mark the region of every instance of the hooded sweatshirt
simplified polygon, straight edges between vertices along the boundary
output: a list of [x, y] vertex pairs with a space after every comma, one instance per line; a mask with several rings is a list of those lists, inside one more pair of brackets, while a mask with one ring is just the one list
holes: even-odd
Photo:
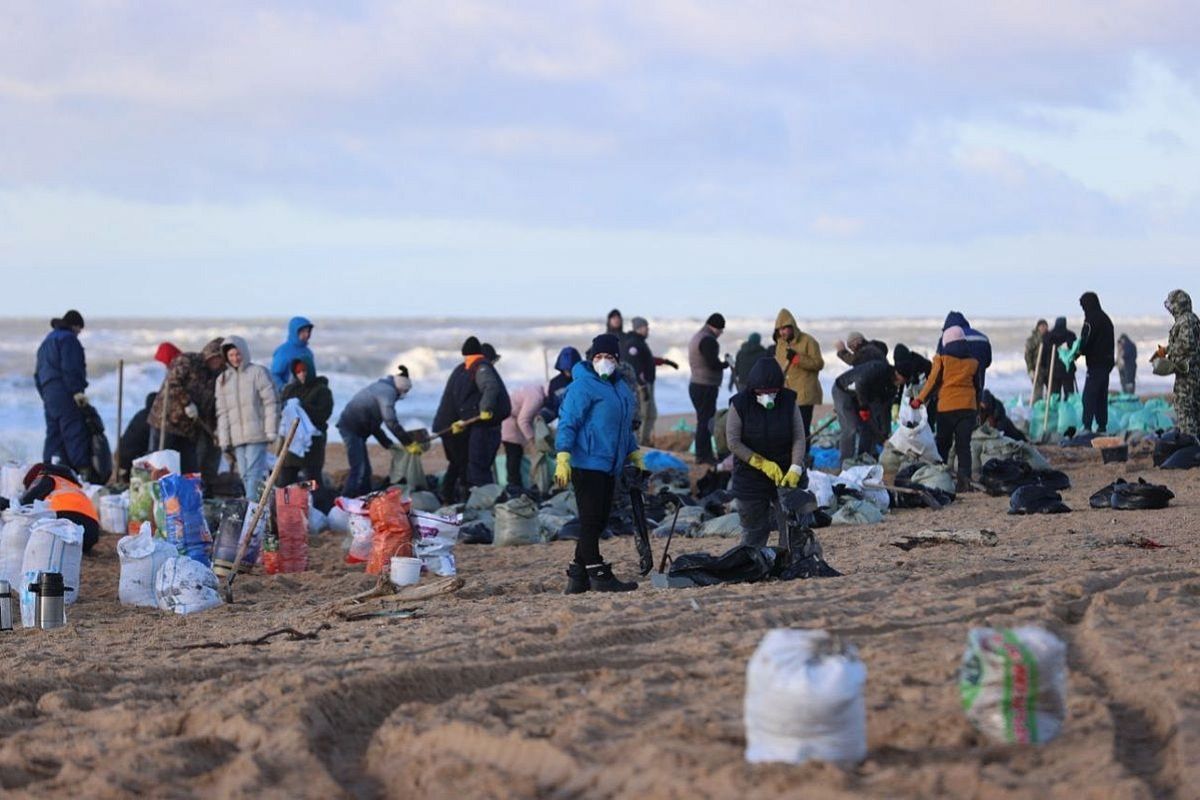
[[1087, 292], [1081, 298], [1081, 303], [1085, 316], [1080, 338], [1080, 353], [1084, 356], [1088, 371], [1105, 372], [1111, 371], [1115, 364], [1115, 355], [1114, 326], [1109, 316], [1103, 311], [1098, 298], [1093, 292]]
[[[992, 362], [992, 349], [989, 338], [981, 332], [971, 327], [964, 314], [953, 310], [947, 315], [943, 327], [943, 332], [950, 327], [959, 327], [963, 329], [970, 357], [975, 359], [978, 364], [978, 383], [981, 388], [985, 386], [986, 371]], [[943, 345], [940, 338], [935, 352], [939, 354], [943, 353]]]
[[[820, 371], [824, 368], [824, 362], [818, 342], [810, 335], [801, 331], [792, 313], [785, 308], [778, 313], [773, 334], [775, 345], [774, 357], [783, 373], [786, 387], [795, 393], [797, 404], [803, 406], [820, 405], [823, 401], [823, 393], [819, 378]], [[784, 338], [780, 331], [789, 325], [793, 330], [791, 338]]]
[[563, 348], [557, 356], [554, 367], [557, 373], [550, 381], [547, 389], [545, 402], [541, 414], [547, 425], [557, 419], [562, 401], [572, 381], [572, 371], [576, 364], [582, 362], [582, 356], [576, 348], [568, 346]]
[[734, 371], [738, 386], [746, 386], [749, 379], [750, 372], [758, 360], [770, 352], [761, 343], [761, 335], [753, 332], [741, 346], [736, 354]]
[[535, 438], [533, 425], [546, 400], [546, 389], [540, 385], [529, 385], [518, 388], [511, 394], [512, 413], [501, 424], [501, 442], [523, 445]]
[[[731, 399], [726, 431], [729, 449], [735, 456], [732, 489], [737, 498], [773, 498], [776, 492], [775, 484], [758, 469], [749, 465], [750, 457], [758, 455], [777, 464], [782, 472], [787, 472], [791, 465], [803, 465], [805, 461], [805, 443], [803, 419], [793, 391], [783, 387], [784, 374], [776, 360], [769, 356], [759, 359], [751, 370], [746, 389]], [[758, 400], [758, 391], [777, 390], [773, 408], [767, 409]]]
[[59, 318], [51, 321], [52, 331], [48, 334], [39, 347], [36, 358], [35, 384], [39, 394], [44, 397], [48, 391], [64, 392], [68, 395], [74, 395], [85, 391], [88, 384], [86, 377], [86, 363], [84, 350], [75, 332]]
[[299, 334], [302, 329], [308, 327], [313, 327], [313, 323], [307, 318], [300, 316], [296, 316], [289, 321], [287, 339], [274, 351], [271, 369], [272, 376], [278, 388], [285, 386], [292, 378], [290, 371], [292, 362], [297, 359], [305, 360], [309, 368], [310, 375], [315, 373], [315, 361], [312, 352], [307, 343], [300, 341]]
[[1187, 378], [1194, 382], [1200, 379], [1200, 320], [1193, 311], [1192, 301], [1188, 293], [1182, 290], [1174, 290], [1169, 294], [1165, 305], [1176, 321], [1170, 330], [1167, 347], [1167, 358], [1176, 365], [1176, 383], [1178, 386], [1180, 378]]
[[272, 442], [277, 436], [279, 425], [279, 412], [278, 395], [272, 378], [267, 368], [251, 362], [251, 353], [244, 339], [239, 336], [226, 337], [224, 348], [237, 347], [243, 359], [239, 368], [227, 366], [216, 382], [216, 401], [219, 445], [224, 449], [248, 444]]

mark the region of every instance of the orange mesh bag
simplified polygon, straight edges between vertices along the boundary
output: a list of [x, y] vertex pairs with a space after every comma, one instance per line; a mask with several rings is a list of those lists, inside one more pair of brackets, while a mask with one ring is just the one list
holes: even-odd
[[368, 511], [374, 533], [371, 552], [366, 569], [367, 574], [378, 574], [387, 572], [390, 567], [390, 559], [395, 556], [413, 557], [412, 529], [408, 514], [411, 508], [411, 502], [403, 499], [401, 490], [397, 487], [392, 487], [368, 501]]

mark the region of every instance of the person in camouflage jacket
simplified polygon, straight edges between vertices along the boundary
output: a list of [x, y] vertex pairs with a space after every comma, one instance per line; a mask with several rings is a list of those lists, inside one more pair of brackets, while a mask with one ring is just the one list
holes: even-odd
[[1168, 358], [1176, 367], [1174, 390], [1177, 427], [1184, 432], [1200, 436], [1200, 320], [1193, 311], [1191, 298], [1185, 291], [1177, 289], [1169, 294], [1164, 305], [1175, 321], [1171, 329], [1166, 347], [1159, 347], [1156, 356]]
[[221, 353], [222, 337], [209, 341], [200, 353], [180, 353], [170, 361], [166, 377], [150, 412], [149, 420], [152, 430], [151, 450], [158, 449], [158, 431], [163, 419], [163, 403], [166, 402], [166, 446], [181, 452], [181, 469], [185, 472], [200, 472], [207, 477], [214, 475], [219, 467], [219, 452], [213, 440], [216, 424], [215, 380], [223, 369], [224, 359]]

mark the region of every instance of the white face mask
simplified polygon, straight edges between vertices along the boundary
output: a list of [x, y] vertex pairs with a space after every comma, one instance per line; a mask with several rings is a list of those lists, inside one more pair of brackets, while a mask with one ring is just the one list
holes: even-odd
[[615, 361], [608, 359], [594, 359], [593, 366], [597, 374], [602, 378], [606, 378], [613, 374], [617, 369], [617, 365]]
[[767, 394], [762, 394], [756, 395], [757, 402], [765, 408], [769, 410], [774, 408], [775, 402], [777, 395], [776, 393], [771, 393]]

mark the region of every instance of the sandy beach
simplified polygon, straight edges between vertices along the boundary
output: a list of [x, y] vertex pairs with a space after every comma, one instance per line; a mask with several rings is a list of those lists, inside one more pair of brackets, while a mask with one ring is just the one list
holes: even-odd
[[[683, 590], [641, 589], [625, 597], [560, 594], [572, 543], [506, 548], [459, 546], [461, 591], [406, 605], [416, 616], [346, 621], [331, 612], [331, 603], [370, 587], [374, 579], [342, 563], [341, 536], [327, 532], [314, 542], [310, 573], [241, 577], [233, 605], [185, 618], [117, 603], [116, 536], [106, 536], [84, 566], [83, 590], [64, 630], [7, 632], [0, 657], [0, 784], [6, 797], [528, 797], [1089, 798], [1188, 798], [1200, 795], [1200, 546], [1196, 541], [1200, 479], [1194, 472], [1157, 472], [1141, 451], [1127, 464], [1103, 465], [1093, 450], [1046, 450], [1072, 480], [1068, 516], [1008, 517], [1007, 499], [971, 494], [943, 511], [895, 511], [880, 525], [823, 529], [819, 537], [842, 578]], [[825, 765], [746, 765], [742, 707], [746, 662], [765, 630], [780, 626], [825, 628], [856, 643], [867, 666], [868, 759], [850, 772]], [[960, 709], [954, 676], [970, 626], [1043, 624], [1068, 641], [1070, 656], [1069, 720], [1061, 737], [1042, 748], [992, 745], [972, 728]], [[1086, 498], [1116, 477], [1164, 482], [1179, 496], [1166, 511], [1091, 511]], [[903, 552], [887, 543], [898, 535], [931, 527], [993, 529], [1001, 539], [995, 548], [946, 545]], [[631, 541], [617, 539], [603, 545], [620, 574], [631, 575], [636, 561]], [[226, 646], [287, 627], [314, 638]], [[730, 539], [677, 540], [675, 552], [725, 550]], [[1166, 547], [1144, 550], [1124, 544], [1131, 535], [1149, 537]]]

